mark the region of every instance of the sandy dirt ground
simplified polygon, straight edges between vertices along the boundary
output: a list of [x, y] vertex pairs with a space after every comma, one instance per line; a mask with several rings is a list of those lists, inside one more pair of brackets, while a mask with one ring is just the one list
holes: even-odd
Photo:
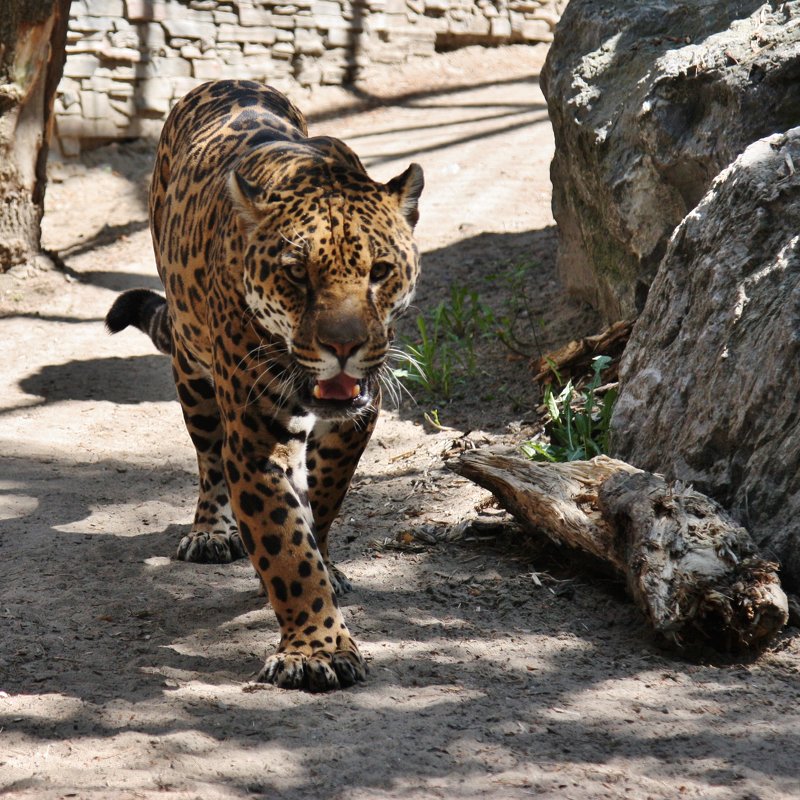
[[[750, 800], [800, 797], [800, 636], [790, 627], [762, 657], [746, 663], [692, 662], [662, 650], [616, 583], [583, 568], [574, 558], [521, 534], [489, 501], [489, 495], [446, 470], [443, 456], [469, 444], [514, 444], [533, 423], [537, 396], [526, 362], [488, 342], [473, 376], [439, 412], [443, 431], [424, 423], [427, 400], [385, 412], [334, 530], [334, 555], [356, 587], [344, 600], [344, 614], [371, 666], [366, 684], [324, 695], [285, 691], [251, 681], [278, 638], [275, 618], [259, 596], [250, 564], [196, 565], [171, 560], [195, 503], [195, 459], [174, 395], [167, 362], [138, 331], [108, 337], [101, 322], [117, 292], [135, 286], [158, 287], [146, 223], [145, 196], [153, 146], [137, 142], [98, 150], [74, 164], [53, 164], [45, 224], [46, 244], [64, 257], [66, 271], [17, 270], [0, 278], [2, 361], [0, 423], [0, 795], [11, 798], [329, 798], [333, 800], [460, 798], [686, 798]], [[553, 141], [537, 79], [542, 50], [515, 47], [501, 52], [470, 50], [373, 76], [356, 98], [334, 90], [297, 98], [312, 115], [312, 129], [346, 138], [378, 179], [389, 179], [413, 159], [423, 163], [427, 179], [418, 231], [425, 260], [417, 307], [426, 314], [456, 285], [473, 287], [496, 309], [510, 301], [487, 275], [522, 262], [543, 349], [598, 329], [598, 319], [561, 295], [552, 271], [555, 242], [548, 173]], [[475, 519], [500, 523], [495, 531], [458, 524]], [[346, 112], [356, 99], [368, 108]]]

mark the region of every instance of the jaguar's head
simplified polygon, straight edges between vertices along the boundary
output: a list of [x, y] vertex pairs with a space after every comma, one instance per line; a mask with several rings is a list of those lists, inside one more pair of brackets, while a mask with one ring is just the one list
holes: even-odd
[[229, 187], [244, 238], [243, 286], [247, 304], [259, 325], [284, 346], [290, 356], [295, 395], [317, 415], [330, 418], [344, 417], [369, 407], [378, 391], [378, 375], [387, 358], [395, 318], [411, 303], [419, 270], [419, 255], [413, 237], [423, 183], [422, 169], [415, 163], [384, 185], [368, 178], [355, 156], [346, 161], [324, 157], [311, 148], [288, 144], [276, 153], [273, 147], [266, 169], [248, 159], [231, 176]]

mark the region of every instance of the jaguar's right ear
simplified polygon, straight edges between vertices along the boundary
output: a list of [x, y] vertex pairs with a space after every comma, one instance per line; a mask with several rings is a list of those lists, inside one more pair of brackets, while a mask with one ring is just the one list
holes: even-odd
[[238, 172], [233, 171], [229, 177], [228, 189], [240, 222], [247, 233], [258, 224], [259, 218], [257, 206], [264, 199], [266, 192], [263, 188], [249, 181]]
[[399, 203], [401, 212], [413, 230], [419, 218], [418, 201], [424, 186], [424, 180], [423, 171], [420, 165], [412, 162], [404, 172], [389, 181], [387, 187], [391, 193], [395, 195]]

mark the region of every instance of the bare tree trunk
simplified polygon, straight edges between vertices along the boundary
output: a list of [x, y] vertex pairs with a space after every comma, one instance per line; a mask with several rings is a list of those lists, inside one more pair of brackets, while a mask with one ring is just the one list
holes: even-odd
[[56, 89], [63, 71], [70, 0], [3, 0], [0, 16], [0, 273], [17, 264], [36, 261], [41, 256], [41, 221], [43, 213], [47, 154], [53, 118], [53, 105]]

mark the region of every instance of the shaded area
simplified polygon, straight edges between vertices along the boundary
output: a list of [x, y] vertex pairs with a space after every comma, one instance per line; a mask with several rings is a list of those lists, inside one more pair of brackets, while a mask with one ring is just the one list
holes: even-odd
[[88, 270], [75, 273], [81, 281], [112, 290], [120, 293], [132, 288], [146, 288], [163, 293], [163, 286], [159, 278], [155, 275], [143, 275], [138, 273], [117, 271]]
[[[514, 122], [508, 122], [493, 128], [476, 133], [466, 133], [460, 136], [456, 135], [447, 140], [423, 146], [412, 146], [404, 150], [393, 149], [389, 152], [381, 155], [373, 155], [364, 159], [366, 164], [370, 167], [400, 158], [416, 158], [428, 153], [439, 151], [455, 145], [478, 141], [506, 134], [512, 131], [526, 128], [537, 121], [543, 121], [547, 119], [546, 112], [541, 112], [538, 116]], [[521, 114], [526, 112], [515, 112]]]
[[[90, 465], [57, 460], [43, 482], [40, 464], [16, 458], [10, 468], [16, 491], [38, 495], [39, 507], [12, 523], [23, 538], [3, 527], [0, 544], [8, 578], [17, 585], [22, 573], [36, 575], [38, 600], [33, 602], [3, 588], [0, 675], [3, 690], [75, 697], [81, 704], [57, 715], [0, 713], [5, 736], [42, 746], [70, 740], [73, 754], [101, 739], [125, 736], [159, 737], [158, 755], [149, 768], [178, 764], [177, 786], [185, 785], [185, 769], [200, 752], [215, 753], [208, 766], [197, 763], [192, 776], [256, 797], [313, 797], [322, 782], [336, 798], [438, 782], [498, 781], [496, 791], [527, 788], [558, 789], [559, 775], [549, 775], [557, 763], [597, 768], [595, 792], [611, 774], [618, 787], [676, 776], [722, 786], [752, 786], [757, 779], [772, 787], [797, 778], [796, 705], [774, 704], [777, 688], [797, 690], [791, 673], [740, 667], [723, 672], [697, 666], [690, 672], [649, 645], [635, 647], [643, 631], [630, 606], [598, 585], [574, 584], [571, 595], [531, 589], [531, 602], [503, 610], [503, 582], [519, 579], [520, 544], [502, 539], [471, 548], [443, 544], [418, 561], [411, 584], [357, 589], [344, 605], [372, 662], [368, 684], [348, 691], [315, 697], [263, 687], [248, 694], [240, 685], [278, 636], [273, 617], [261, 611], [249, 565], [145, 564], [145, 559], [171, 551], [180, 532], [173, 527], [125, 537], [62, 532], [60, 528], [88, 513], [94, 497], [86, 493], [66, 516], [60, 497], [73, 489], [66, 470], [85, 487], [102, 487], [103, 503], [134, 502], [143, 485], [151, 485], [156, 496], [190, 491], [191, 476], [168, 467], [153, 484], [147, 470], [112, 460]], [[695, 712], [673, 716], [669, 704], [652, 707], [637, 700], [637, 686], [665, 679], [674, 687], [667, 693], [695, 700]], [[277, 747], [299, 766], [291, 787], [247, 755]], [[362, 754], [377, 749], [385, 753], [380, 775], [362, 770]], [[488, 659], [481, 643], [507, 639], [507, 660]], [[536, 637], [556, 635], [564, 646], [543, 656], [536, 653]], [[484, 572], [488, 563], [499, 577], [469, 582], [455, 574]], [[15, 787], [54, 788], [60, 781], [33, 777]], [[434, 726], [438, 746], [421, 750], [416, 743]], [[87, 597], [81, 583], [88, 570], [95, 577], [93, 593]], [[402, 653], [383, 653], [386, 641], [402, 642]], [[604, 696], [612, 681], [631, 694]], [[359, 495], [377, 492], [378, 503], [384, 492], [373, 486], [358, 488]], [[443, 555], [452, 566], [450, 576], [439, 573]], [[764, 751], [788, 754], [778, 762], [764, 758]], [[646, 752], [646, 776], [635, 771]], [[353, 555], [365, 547], [362, 540], [349, 550]], [[463, 796], [481, 796], [478, 786]]]
[[[115, 225], [104, 224], [100, 230], [92, 237], [80, 243], [61, 250], [58, 255], [64, 259], [74, 257], [93, 250], [106, 246], [115, 242], [120, 238], [148, 228], [149, 224], [145, 219], [133, 222]], [[85, 279], [80, 273], [75, 273], [68, 270], [68, 274]]]
[[[524, 77], [499, 78], [495, 80], [452, 82], [447, 85], [401, 92], [389, 91], [380, 94], [370, 90], [365, 86], [351, 86], [345, 87], [348, 93], [354, 98], [350, 103], [321, 111], [307, 113], [307, 118], [310, 123], [317, 123], [332, 119], [338, 119], [345, 115], [354, 114], [369, 108], [388, 106], [401, 108], [411, 106], [432, 97], [441, 98], [471, 90], [483, 88], [497, 88], [525, 82], [538, 85], [538, 76], [532, 75]], [[537, 104], [531, 106], [536, 109]], [[437, 76], [431, 75], [434, 80]]]
[[[412, 386], [413, 401], [404, 401], [400, 410], [405, 419], [419, 418], [426, 409], [438, 408], [443, 424], [466, 430], [506, 431], [510, 420], [533, 419], [540, 392], [532, 378], [538, 360], [566, 341], [595, 333], [603, 327], [599, 317], [589, 307], [566, 296], [556, 277], [555, 266], [557, 235], [555, 225], [537, 230], [508, 233], [481, 232], [423, 254], [423, 267], [415, 301], [397, 326], [400, 342], [419, 341], [418, 318], [423, 317], [431, 330], [435, 310], [441, 303], [450, 304], [453, 292], [475, 293], [479, 302], [497, 320], [474, 344], [474, 367], [470, 370], [459, 369], [453, 376], [453, 398], [432, 397]], [[513, 334], [515, 341], [508, 341], [508, 334]]]
[[84, 401], [106, 401], [120, 404], [169, 401], [175, 399], [175, 390], [168, 358], [161, 355], [151, 355], [132, 358], [102, 358], [71, 362], [43, 367], [40, 371], [22, 380], [19, 386], [28, 394], [42, 397], [48, 402], [58, 402], [67, 400]]
[[22, 312], [18, 313], [8, 312], [4, 312], [0, 314], [0, 319], [10, 320], [18, 318], [54, 323], [81, 324], [89, 322], [102, 322], [104, 317], [81, 317], [70, 315], [45, 314], [36, 312]]

